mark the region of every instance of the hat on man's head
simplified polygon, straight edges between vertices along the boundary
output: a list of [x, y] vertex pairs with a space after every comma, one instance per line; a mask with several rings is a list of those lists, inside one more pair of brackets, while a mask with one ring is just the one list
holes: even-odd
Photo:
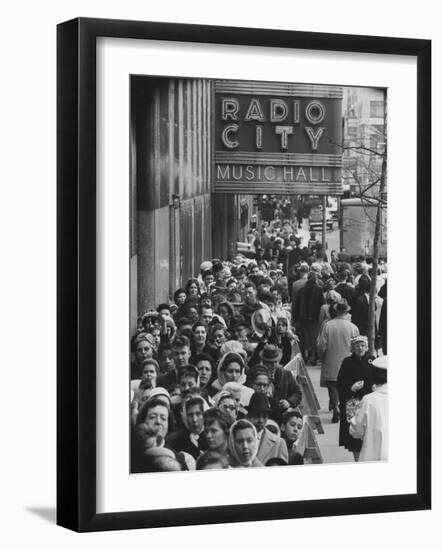
[[268, 396], [262, 393], [255, 392], [252, 395], [248, 406], [246, 407], [248, 412], [262, 412], [270, 414], [272, 410]]
[[263, 362], [279, 362], [282, 356], [282, 350], [275, 345], [271, 344], [266, 344], [259, 354]]
[[350, 311], [351, 309], [346, 299], [342, 298], [342, 299], [338, 301], [333, 305], [333, 309], [334, 309], [337, 315], [341, 315]]

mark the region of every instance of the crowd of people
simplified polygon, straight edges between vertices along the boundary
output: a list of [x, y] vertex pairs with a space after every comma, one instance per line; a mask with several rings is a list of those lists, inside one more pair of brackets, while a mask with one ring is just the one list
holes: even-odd
[[[175, 292], [171, 300], [142, 315], [131, 341], [131, 472], [146, 472], [304, 464], [305, 459], [298, 445], [304, 422], [302, 411], [303, 394], [292, 365], [294, 357], [301, 357], [309, 365], [321, 364], [321, 385], [328, 388], [331, 422], [340, 422], [339, 444], [353, 453], [355, 460], [380, 460], [385, 458], [385, 437], [367, 435], [371, 429], [372, 407], [383, 403], [381, 414], [386, 415], [386, 265], [382, 263], [377, 276], [376, 321], [376, 359], [368, 354], [368, 297], [372, 272], [371, 265], [362, 259], [354, 262], [342, 251], [328, 256], [312, 234], [305, 246], [299, 232], [299, 221], [277, 216], [254, 236], [255, 258], [236, 257], [228, 261], [213, 259], [202, 262], [198, 274]], [[377, 396], [367, 406], [367, 397], [376, 392]]]

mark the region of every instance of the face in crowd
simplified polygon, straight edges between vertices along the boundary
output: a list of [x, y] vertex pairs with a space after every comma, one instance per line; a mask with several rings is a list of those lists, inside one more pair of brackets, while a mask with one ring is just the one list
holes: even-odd
[[181, 394], [183, 394], [194, 388], [198, 388], [198, 382], [195, 377], [194, 377], [189, 374], [184, 374], [179, 377], [178, 383]]
[[264, 428], [268, 419], [269, 419], [269, 413], [267, 412], [261, 411], [251, 410], [248, 415], [248, 418], [252, 423], [255, 427], [258, 433], [262, 431]]
[[294, 442], [298, 440], [300, 432], [301, 432], [303, 424], [302, 418], [295, 416], [291, 416], [281, 427], [282, 434], [283, 434], [286, 441], [290, 442]]
[[209, 449], [215, 451], [221, 448], [226, 446], [227, 442], [227, 435], [217, 420], [213, 420], [209, 423], [205, 423], [205, 431], [208, 445]]
[[141, 379], [146, 387], [152, 387], [157, 377], [157, 372], [155, 366], [151, 363], [147, 363], [147, 364], [143, 366]]
[[224, 332], [222, 329], [217, 329], [213, 334], [213, 344], [219, 349], [226, 340]]
[[368, 347], [366, 343], [362, 341], [358, 341], [351, 346], [353, 354], [357, 357], [360, 358], [364, 356], [368, 349]]
[[169, 412], [167, 407], [162, 405], [157, 405], [152, 408], [148, 409], [145, 420], [146, 425], [148, 430], [151, 434], [158, 435], [165, 437], [167, 433], [168, 429], [168, 422]]
[[202, 405], [196, 404], [191, 406], [186, 409], [186, 417], [188, 428], [191, 433], [199, 434], [203, 431], [204, 427], [203, 414]]
[[153, 357], [153, 351], [152, 347], [150, 343], [144, 340], [141, 341], [136, 344], [135, 356], [137, 361], [140, 364], [145, 360]]
[[228, 364], [225, 369], [225, 378], [226, 382], [238, 382], [240, 378], [242, 370], [242, 368], [240, 364], [234, 361]]
[[247, 286], [245, 290], [245, 298], [246, 302], [250, 304], [254, 304], [256, 301], [257, 292], [256, 289], [250, 286]]
[[194, 336], [194, 340], [196, 345], [200, 345], [204, 346], [206, 342], [207, 334], [207, 332], [205, 326], [199, 325], [197, 326], [196, 326], [193, 332]]
[[237, 420], [237, 410], [238, 408], [236, 400], [232, 397], [226, 397], [222, 399], [218, 406], [218, 408], [223, 415], [227, 418], [231, 420], [232, 422]]
[[202, 323], [206, 326], [210, 323], [213, 317], [213, 311], [211, 307], [204, 307], [201, 312], [200, 319]]
[[252, 386], [255, 392], [259, 393], [268, 394], [269, 387], [270, 385], [270, 381], [268, 376], [264, 374], [260, 374], [255, 377], [255, 378], [252, 384]]
[[206, 385], [210, 380], [212, 375], [212, 368], [211, 364], [208, 360], [202, 359], [201, 360], [197, 362], [196, 366], [198, 370], [199, 374], [200, 386], [202, 387]]
[[254, 433], [252, 428], [245, 428], [237, 431], [234, 435], [234, 439], [233, 439], [236, 452], [242, 464], [248, 462], [252, 459], [256, 446], [256, 441]]
[[174, 363], [173, 354], [172, 350], [168, 349], [164, 349], [159, 358], [159, 361], [160, 369], [162, 373], [166, 373], [172, 371], [175, 365]]
[[190, 355], [191, 355], [189, 346], [184, 346], [180, 347], [177, 347], [173, 348], [173, 358], [175, 365], [176, 368], [182, 367], [188, 364], [189, 363]]

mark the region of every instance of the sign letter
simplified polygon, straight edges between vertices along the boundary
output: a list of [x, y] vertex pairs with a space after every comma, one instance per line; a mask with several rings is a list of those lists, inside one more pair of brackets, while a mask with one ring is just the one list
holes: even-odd
[[280, 134], [281, 136], [281, 149], [287, 149], [288, 145], [288, 137], [286, 136], [293, 134], [295, 129], [291, 126], [276, 126], [275, 129], [275, 134]]
[[239, 103], [237, 99], [233, 98], [222, 98], [222, 120], [228, 120], [229, 118], [234, 121], [237, 121], [239, 117], [238, 118]]
[[237, 132], [239, 128], [240, 127], [236, 124], [232, 124], [230, 125], [225, 127], [221, 134], [221, 138], [224, 145], [229, 149], [234, 149], [238, 147], [239, 147], [239, 142], [237, 139], [231, 140], [229, 136], [229, 133]]
[[309, 127], [305, 127], [305, 130], [310, 140], [312, 148], [312, 150], [317, 150], [319, 141], [322, 136], [324, 131], [324, 127], [321, 127], [317, 128], [316, 133], [313, 128]]
[[265, 122], [265, 118], [261, 106], [259, 99], [251, 99], [247, 112], [244, 119], [246, 122], [253, 120], [260, 122]]
[[270, 99], [270, 122], [283, 122], [287, 118], [288, 112], [288, 108], [287, 104], [284, 100], [280, 99]]

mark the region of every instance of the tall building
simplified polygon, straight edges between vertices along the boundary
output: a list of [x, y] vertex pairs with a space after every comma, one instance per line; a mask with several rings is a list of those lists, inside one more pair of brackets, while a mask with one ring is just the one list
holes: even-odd
[[377, 196], [379, 192], [379, 178], [381, 174], [382, 156], [386, 147], [386, 90], [381, 89], [349, 87], [344, 89], [344, 140], [343, 169], [342, 175], [346, 189], [350, 192], [350, 196], [358, 196], [362, 194], [371, 197]]

